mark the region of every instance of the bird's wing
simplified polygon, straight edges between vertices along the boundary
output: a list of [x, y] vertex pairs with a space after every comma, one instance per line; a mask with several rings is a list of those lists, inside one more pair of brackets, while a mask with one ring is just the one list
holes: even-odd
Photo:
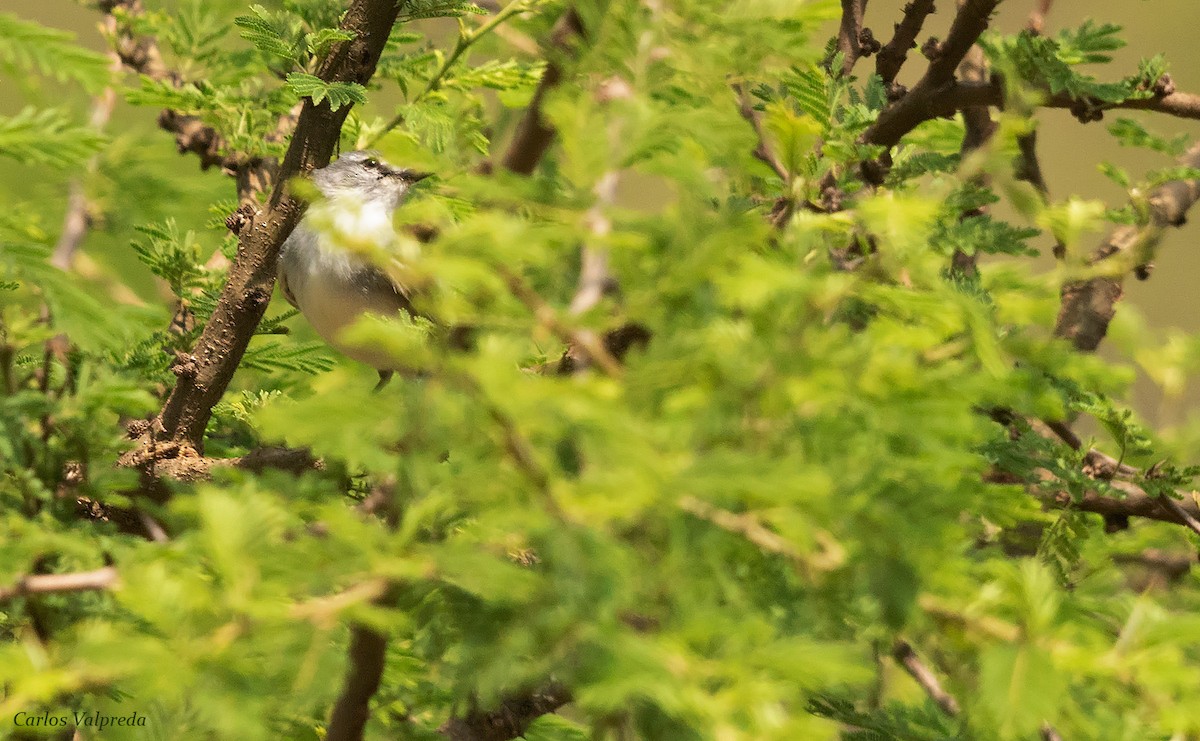
[[413, 309], [408, 297], [408, 293], [403, 287], [398, 285], [389, 278], [385, 272], [373, 265], [363, 265], [360, 270], [356, 271], [354, 278], [354, 283], [367, 293], [378, 295], [391, 293], [395, 295], [397, 307], [412, 313]]
[[280, 258], [277, 263], [277, 278], [282, 294], [291, 306], [299, 310], [300, 308], [292, 292], [289, 287], [286, 268], [287, 262], [284, 257], [288, 250], [292, 238], [290, 237], [286, 240], [280, 252]]

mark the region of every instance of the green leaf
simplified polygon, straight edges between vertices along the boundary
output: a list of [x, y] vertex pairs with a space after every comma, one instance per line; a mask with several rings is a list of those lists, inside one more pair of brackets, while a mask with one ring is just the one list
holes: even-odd
[[77, 166], [83, 163], [105, 144], [106, 138], [93, 128], [74, 125], [64, 112], [52, 109], [40, 111], [32, 107], [28, 107], [11, 117], [0, 116], [0, 156], [5, 156], [25, 164], [39, 164], [62, 168]]
[[287, 86], [300, 97], [309, 97], [315, 105], [319, 105], [322, 101], [328, 99], [331, 109], [336, 111], [343, 106], [366, 103], [366, 89], [361, 85], [357, 83], [334, 82], [328, 83], [316, 76], [305, 73], [290, 73], [287, 77]]
[[0, 60], [26, 70], [35, 70], [59, 80], [74, 80], [90, 91], [100, 91], [110, 80], [109, 61], [104, 55], [82, 48], [74, 42], [74, 35], [60, 30], [47, 28], [37, 23], [25, 21], [10, 13], [0, 13]]
[[298, 36], [298, 23], [281, 13], [272, 13], [262, 6], [257, 4], [249, 6], [253, 15], [237, 16], [233, 22], [241, 29], [240, 36], [249, 41], [261, 52], [270, 57], [283, 59], [298, 65], [300, 61], [301, 42]]

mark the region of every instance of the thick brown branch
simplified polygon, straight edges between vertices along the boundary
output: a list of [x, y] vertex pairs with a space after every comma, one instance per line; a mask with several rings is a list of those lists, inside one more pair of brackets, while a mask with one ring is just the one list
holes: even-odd
[[893, 38], [880, 50], [876, 62], [876, 71], [886, 86], [892, 84], [906, 60], [908, 51], [916, 46], [916, 40], [927, 17], [935, 11], [934, 0], [915, 0], [904, 5], [902, 20], [895, 27]]
[[326, 741], [360, 741], [363, 737], [363, 732], [370, 715], [369, 703], [379, 687], [385, 663], [387, 637], [375, 630], [361, 625], [354, 625], [351, 629], [349, 660], [342, 692], [335, 704], [326, 736]]
[[[343, 123], [351, 108], [347, 105], [333, 112], [327, 100], [315, 106], [310, 99], [305, 99], [293, 137], [267, 208], [249, 213], [240, 227], [238, 254], [217, 306], [185, 367], [178, 367], [179, 379], [153, 426], [154, 436], [184, 445], [183, 455], [195, 455], [202, 450], [203, 434], [213, 407], [223, 395], [271, 298], [279, 249], [303, 213], [304, 205], [285, 191], [287, 180], [329, 163]], [[401, 9], [396, 0], [355, 0], [343, 17], [342, 28], [354, 34], [354, 39], [340, 43], [323, 61], [316, 73], [325, 81], [366, 83], [372, 76], [385, 43]]]
[[555, 131], [546, 120], [541, 110], [546, 96], [563, 81], [564, 65], [570, 58], [573, 43], [584, 36], [582, 21], [573, 8], [568, 8], [555, 25], [551, 35], [549, 62], [529, 104], [502, 159], [502, 166], [509, 171], [524, 175], [531, 174], [553, 141]]
[[[1183, 525], [1187, 524], [1184, 518], [1172, 508], [1165, 508], [1160, 498], [1150, 494], [1134, 483], [1123, 481], [1113, 481], [1109, 484], [1123, 496], [1113, 496], [1103, 495], [1095, 491], [1087, 491], [1079, 501], [1072, 501], [1070, 495], [1065, 492], [1059, 492], [1046, 498], [1047, 502], [1057, 507], [1073, 507], [1082, 511], [1104, 515], [1110, 517], [1137, 517]], [[1200, 518], [1200, 506], [1193, 495], [1181, 502], [1172, 500], [1180, 510], [1191, 518]]]
[[943, 689], [938, 678], [921, 660], [907, 641], [898, 640], [893, 644], [892, 655], [894, 659], [917, 683], [945, 714], [954, 718], [960, 714], [960, 707], [956, 699]]
[[922, 122], [946, 112], [944, 106], [939, 108], [938, 103], [943, 99], [947, 87], [953, 84], [955, 70], [979, 37], [988, 27], [990, 16], [1001, 0], [966, 0], [958, 10], [946, 41], [936, 46], [926, 72], [911, 91], [881, 113], [876, 121], [861, 137], [864, 143], [880, 145], [890, 148], [896, 145], [902, 137]]
[[67, 593], [73, 592], [106, 590], [114, 586], [118, 580], [117, 570], [110, 566], [91, 571], [59, 574], [37, 574], [24, 576], [11, 586], [0, 588], [0, 601], [40, 594]]
[[525, 694], [514, 695], [504, 699], [498, 707], [487, 711], [474, 709], [463, 716], [449, 719], [439, 729], [439, 733], [453, 741], [506, 741], [520, 737], [534, 720], [542, 715], [553, 712], [571, 701], [571, 695], [566, 687], [556, 682], [552, 682], [543, 687]]

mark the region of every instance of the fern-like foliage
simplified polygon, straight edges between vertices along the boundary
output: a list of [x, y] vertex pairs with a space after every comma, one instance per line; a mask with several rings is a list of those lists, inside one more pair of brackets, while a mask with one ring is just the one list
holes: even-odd
[[64, 112], [52, 109], [42, 110], [27, 106], [14, 116], [8, 117], [0, 116], [0, 156], [8, 157], [24, 164], [36, 164], [64, 168], [81, 164], [98, 151], [106, 141], [106, 137], [91, 128], [74, 124]]
[[105, 86], [110, 78], [109, 63], [104, 55], [82, 48], [74, 42], [74, 35], [60, 30], [47, 28], [37, 23], [23, 20], [13, 14], [0, 12], [0, 60], [21, 70], [35, 71], [62, 81], [71, 80], [81, 84], [91, 91], [99, 90]]
[[1166, 70], [1166, 63], [1160, 55], [1141, 61], [1136, 74], [1116, 82], [1100, 82], [1094, 77], [1079, 70], [1078, 66], [1111, 61], [1109, 53], [1125, 45], [1117, 35], [1121, 27], [1110, 24], [1096, 24], [1088, 20], [1078, 28], [1065, 30], [1053, 37], [1023, 32], [1012, 37], [991, 33], [981, 36], [980, 44], [994, 66], [1005, 74], [1007, 83], [1019, 82], [1054, 94], [1065, 93], [1075, 99], [1114, 103], [1150, 96], [1153, 85]]

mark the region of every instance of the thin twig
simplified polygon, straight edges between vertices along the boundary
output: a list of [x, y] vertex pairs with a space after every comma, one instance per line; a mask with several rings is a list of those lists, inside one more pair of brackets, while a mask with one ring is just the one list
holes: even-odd
[[712, 523], [724, 530], [740, 535], [763, 550], [797, 561], [804, 562], [806, 558], [792, 543], [763, 525], [757, 518], [750, 514], [738, 514], [721, 509], [690, 495], [681, 498], [678, 503], [680, 508], [698, 518]]
[[886, 87], [891, 85], [905, 62], [909, 50], [916, 47], [916, 39], [920, 33], [926, 18], [935, 11], [934, 0], [915, 0], [904, 5], [902, 20], [896, 25], [893, 37], [880, 51], [876, 60], [876, 70]]
[[114, 567], [109, 566], [91, 571], [56, 574], [33, 574], [24, 576], [13, 585], [9, 587], [0, 588], [0, 601], [33, 595], [67, 593], [86, 591], [100, 591], [112, 588], [118, 583], [118, 573]]
[[565, 344], [578, 347], [610, 377], [617, 378], [623, 376], [623, 370], [619, 362], [610, 354], [602, 341], [594, 333], [584, 332], [568, 326], [561, 321], [553, 308], [548, 304], [518, 275], [505, 267], [499, 267], [497, 271], [505, 281], [514, 295], [531, 310], [540, 324], [551, 331]]
[[956, 699], [943, 688], [936, 675], [923, 663], [909, 643], [898, 639], [894, 644], [892, 650], [892, 656], [903, 669], [914, 679], [945, 714], [951, 717], [956, 717], [962, 712]]
[[740, 114], [752, 127], [757, 137], [757, 145], [753, 152], [754, 156], [771, 167], [780, 179], [787, 183], [791, 182], [791, 174], [786, 166], [772, 150], [768, 144], [768, 140], [760, 117], [754, 109], [747, 93], [740, 84], [735, 83], [731, 86], [737, 98]]
[[[1093, 352], [1106, 334], [1108, 326], [1115, 314], [1115, 307], [1123, 293], [1123, 280], [1127, 272], [1150, 261], [1154, 251], [1168, 227], [1178, 227], [1184, 223], [1187, 212], [1200, 198], [1200, 180], [1174, 180], [1153, 189], [1148, 199], [1149, 223], [1142, 225], [1126, 225], [1117, 227], [1093, 252], [1090, 260], [1093, 265], [1104, 260], [1124, 268], [1093, 277], [1069, 282], [1062, 287], [1062, 302], [1055, 329], [1056, 336], [1070, 340], [1079, 351]], [[1180, 164], [1190, 168], [1200, 167], [1200, 144], [1196, 144], [1180, 160]]]
[[1200, 535], [1200, 519], [1190, 513], [1186, 510], [1176, 501], [1168, 495], [1163, 495], [1158, 498], [1159, 503], [1165, 508], [1175, 515], [1180, 521], [1192, 530], [1198, 535]]
[[1040, 35], [1044, 31], [1045, 19], [1051, 9], [1053, 4], [1053, 0], [1037, 0], [1034, 10], [1032, 10], [1028, 19], [1026, 27], [1029, 32], [1036, 35]]
[[[513, 0], [476, 29], [470, 30], [460, 23], [460, 32], [454, 46], [420, 92], [411, 100], [410, 104], [421, 101], [429, 94], [439, 89], [450, 69], [468, 49], [503, 23], [519, 13], [532, 9], [533, 4], [524, 0]], [[374, 141], [404, 123], [404, 115], [401, 111], [393, 117], [375, 137]]]
[[[70, 182], [67, 206], [63, 221], [63, 228], [50, 260], [51, 264], [62, 270], [68, 270], [89, 229], [91, 221], [88, 211], [89, 206], [83, 176], [78, 176]], [[89, 124], [91, 128], [100, 131], [106, 127], [115, 106], [116, 92], [112, 86], [107, 86], [94, 98]], [[96, 171], [99, 161], [99, 155], [93, 155], [86, 164], [84, 174], [89, 175]], [[116, 52], [110, 50], [110, 71], [117, 72], [123, 66]], [[102, 24], [106, 33], [115, 33], [116, 19], [107, 14]]]

